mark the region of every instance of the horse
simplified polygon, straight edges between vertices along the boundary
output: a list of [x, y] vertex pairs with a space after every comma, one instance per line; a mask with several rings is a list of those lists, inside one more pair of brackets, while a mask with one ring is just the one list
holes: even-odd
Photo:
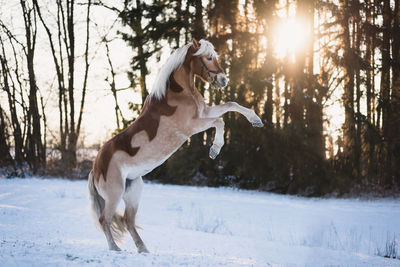
[[[203, 97], [195, 87], [195, 76], [199, 77], [203, 82], [208, 82], [216, 87], [223, 88], [227, 86], [228, 80], [218, 61], [218, 55], [208, 40], [194, 41], [175, 50], [161, 68], [155, 81], [151, 92], [146, 99], [140, 114], [131, 125], [105, 143], [98, 152], [88, 179], [89, 194], [95, 219], [105, 235], [110, 250], [120, 250], [115, 241], [120, 239], [127, 230], [134, 240], [138, 253], [149, 253], [147, 248], [136, 230], [135, 219], [138, 208], [143, 186], [142, 177], [164, 162], [190, 137], [195, 134], [215, 127], [215, 136], [209, 152], [209, 157], [215, 159], [224, 144], [224, 122], [221, 116], [227, 112], [232, 111], [238, 112], [245, 116], [254, 127], [263, 127], [263, 123], [253, 110], [244, 107], [234, 102], [213, 106], [206, 105]], [[115, 210], [122, 197], [125, 204], [125, 210], [123, 215]]]

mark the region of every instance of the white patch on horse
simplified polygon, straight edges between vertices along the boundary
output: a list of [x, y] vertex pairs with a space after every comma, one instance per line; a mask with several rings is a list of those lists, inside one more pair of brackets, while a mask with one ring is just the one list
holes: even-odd
[[[151, 91], [149, 101], [153, 96], [157, 99], [162, 99], [165, 95], [167, 88], [166, 89], [168, 78], [169, 80], [170, 75], [184, 63], [186, 56], [188, 50], [193, 43], [190, 43], [174, 51], [172, 55], [168, 58], [166, 63], [162, 66], [158, 74], [154, 83]], [[218, 55], [214, 49], [214, 46], [209, 42], [203, 39], [199, 41], [200, 47], [198, 51], [193, 56], [205, 56], [214, 58], [218, 58]]]
[[126, 182], [125, 191], [123, 197], [124, 201], [127, 202], [131, 203], [131, 205], [136, 206], [138, 206], [140, 201], [142, 189], [143, 189], [143, 184], [142, 177], [138, 176], [140, 177], [138, 177], [134, 179], [126, 179], [125, 184]]

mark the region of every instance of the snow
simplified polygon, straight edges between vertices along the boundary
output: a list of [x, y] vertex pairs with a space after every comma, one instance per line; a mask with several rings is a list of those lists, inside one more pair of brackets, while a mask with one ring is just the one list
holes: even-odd
[[377, 200], [304, 198], [225, 188], [205, 188], [151, 184], [146, 182], [136, 223], [144, 229], [139, 231], [151, 254], [138, 254], [131, 239], [128, 235], [120, 253], [109, 251], [104, 235], [95, 228], [88, 211], [87, 182], [58, 179], [2, 179], [0, 181], [0, 266], [7, 266], [191, 266], [400, 266], [400, 260], [383, 257], [388, 244], [397, 245], [395, 251], [400, 258], [400, 199], [383, 199]]

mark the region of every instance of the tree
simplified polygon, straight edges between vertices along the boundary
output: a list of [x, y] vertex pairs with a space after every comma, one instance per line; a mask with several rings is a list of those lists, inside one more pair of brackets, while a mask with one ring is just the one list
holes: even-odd
[[[25, 159], [24, 153], [25, 149], [24, 145], [26, 136], [25, 131], [26, 130], [22, 131], [20, 119], [18, 118], [18, 114], [17, 107], [19, 103], [25, 115], [27, 112], [27, 108], [24, 102], [24, 99], [22, 94], [23, 90], [22, 85], [19, 69], [20, 66], [17, 54], [17, 51], [14, 45], [16, 41], [15, 37], [11, 33], [5, 26], [6, 25], [2, 24], [2, 28], [5, 32], [9, 40], [15, 65], [15, 78], [17, 81], [16, 83], [13, 78], [12, 71], [9, 66], [9, 62], [7, 58], [6, 47], [5, 41], [0, 35], [1, 53], [0, 58], [1, 66], [2, 84], [2, 88], [6, 93], [7, 95], [9, 115], [11, 119], [10, 122], [11, 126], [8, 126], [12, 129], [14, 145], [15, 155], [15, 161], [17, 165], [21, 165]], [[20, 95], [21, 97], [19, 102], [17, 92], [19, 88]]]
[[[75, 96], [76, 92], [75, 81], [75, 24], [74, 17], [76, 4], [74, 0], [67, 0], [65, 4], [61, 0], [57, 0], [57, 18], [56, 16], [57, 29], [51, 30], [42, 13], [37, 0], [33, 0], [34, 6], [47, 35], [55, 69], [57, 77], [58, 87], [59, 92], [58, 97], [59, 121], [60, 133], [60, 149], [63, 161], [68, 169], [76, 166], [77, 161], [76, 157], [77, 143], [80, 132], [85, 104], [88, 74], [90, 65], [88, 56], [89, 54], [90, 32], [90, 15], [91, 1], [89, 0], [87, 4], [86, 17], [86, 35], [84, 57], [85, 61], [84, 74], [77, 121], [75, 111], [76, 105]], [[67, 60], [66, 64], [63, 59]]]
[[149, 5], [146, 1], [135, 0], [125, 1], [123, 10], [119, 10], [115, 8], [111, 9], [117, 12], [124, 26], [128, 26], [130, 32], [121, 32], [122, 37], [132, 48], [135, 54], [132, 59], [131, 64], [133, 71], [128, 73], [133, 85], [139, 84], [142, 98], [142, 106], [148, 94], [148, 87], [146, 83], [146, 78], [148, 74], [147, 62], [150, 58], [161, 50], [162, 46], [160, 40], [165, 39], [169, 41], [177, 40], [176, 32], [179, 32], [183, 25], [182, 21], [177, 19], [172, 16], [168, 17], [166, 10], [171, 7], [172, 1], [169, 5], [163, 1], [155, 1]]
[[28, 6], [28, 4], [25, 0], [21, 0], [20, 3], [22, 10], [24, 20], [26, 43], [24, 51], [25, 52], [29, 81], [29, 107], [27, 115], [27, 122], [28, 126], [27, 131], [27, 157], [28, 161], [35, 172], [40, 167], [44, 165], [46, 161], [46, 155], [42, 140], [40, 118], [37, 95], [38, 89], [36, 82], [34, 63], [34, 59], [36, 43], [37, 31], [36, 12], [33, 6]]
[[5, 115], [3, 110], [1, 106], [0, 107], [0, 167], [7, 166], [14, 163], [14, 161], [10, 153], [10, 149], [8, 137], [8, 124], [7, 126]]
[[390, 109], [391, 107], [390, 122], [390, 146], [392, 174], [396, 180], [394, 182], [398, 185], [400, 185], [400, 117], [400, 9], [400, 5], [399, 1], [395, 1], [395, 5], [393, 15], [392, 42], [392, 87], [391, 102]]
[[391, 61], [390, 52], [390, 41], [391, 21], [391, 17], [390, 0], [383, 0], [383, 25], [382, 29], [383, 33], [383, 41], [381, 46], [382, 62], [381, 73], [380, 96], [380, 109], [382, 113], [382, 135], [384, 139], [382, 143], [383, 163], [383, 171], [382, 175], [383, 181], [385, 185], [392, 185], [391, 155], [389, 147], [390, 139], [389, 133], [390, 129], [390, 70]]
[[[46, 137], [42, 135], [42, 123], [44, 118], [39, 109], [40, 104], [38, 99], [39, 89], [36, 82], [34, 59], [35, 55], [37, 39], [37, 15], [31, 2], [21, 0], [19, 3], [23, 19], [23, 34], [21, 38], [12, 32], [16, 29], [7, 27], [4, 21], [0, 21], [1, 30], [0, 43], [1, 48], [0, 55], [2, 86], [2, 91], [6, 92], [13, 138], [15, 153], [15, 161], [20, 168], [25, 161], [29, 166], [35, 173], [40, 168], [45, 166], [46, 161], [45, 144]], [[22, 110], [23, 115], [21, 119], [19, 114]]]
[[[224, 114], [226, 144], [217, 162], [204, 158], [206, 149], [203, 145], [212, 141], [213, 131], [194, 137], [151, 176], [162, 176], [165, 182], [214, 185], [234, 185], [245, 188], [255, 188], [283, 193], [318, 195], [337, 190], [340, 194], [358, 188], [368, 190], [390, 186], [397, 179], [399, 160], [399, 84], [399, 3], [395, 3], [393, 12], [390, 6], [391, 1], [381, 1], [357, 0], [288, 1], [284, 2], [259, 0], [251, 1], [173, 1], [167, 2], [126, 1], [124, 10], [120, 11], [122, 19], [129, 30], [122, 35], [134, 49], [131, 79], [140, 85], [143, 102], [147, 94], [145, 82], [149, 58], [159, 58], [159, 44], [169, 43], [173, 47], [181, 46], [182, 38], [187, 42], [193, 37], [210, 39], [220, 55], [219, 59], [230, 79], [229, 86], [220, 90], [197, 83], [198, 90], [203, 94], [210, 105], [233, 99], [241, 104], [252, 108], [261, 114], [266, 126], [261, 133], [248, 128], [246, 120], [234, 114]], [[283, 57], [276, 55], [274, 49], [278, 44], [273, 28], [289, 18], [304, 23], [306, 46]], [[330, 133], [328, 107], [342, 105], [336, 116], [343, 114], [344, 122], [337, 138]], [[176, 19], [184, 21], [183, 25], [177, 23]], [[327, 137], [328, 147], [324, 144]]]

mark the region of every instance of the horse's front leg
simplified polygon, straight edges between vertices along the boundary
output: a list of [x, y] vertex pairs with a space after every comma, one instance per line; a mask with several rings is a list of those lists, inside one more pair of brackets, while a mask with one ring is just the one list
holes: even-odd
[[222, 118], [197, 118], [193, 123], [193, 130], [192, 134], [198, 133], [206, 130], [210, 128], [215, 128], [216, 130], [214, 138], [213, 144], [210, 149], [209, 154], [210, 158], [215, 159], [224, 144], [224, 122]]
[[205, 107], [203, 112], [203, 116], [207, 118], [217, 118], [228, 112], [232, 111], [241, 113], [242, 115], [246, 117], [249, 122], [255, 127], [263, 127], [264, 125], [261, 120], [253, 110], [244, 107], [235, 102], [227, 102], [227, 103], [215, 106], [207, 106]]
[[213, 143], [211, 147], [209, 152], [209, 156], [211, 159], [215, 159], [218, 154], [219, 154], [221, 149], [224, 144], [224, 122], [222, 118], [218, 118], [214, 121], [213, 126], [214, 126], [216, 130]]

